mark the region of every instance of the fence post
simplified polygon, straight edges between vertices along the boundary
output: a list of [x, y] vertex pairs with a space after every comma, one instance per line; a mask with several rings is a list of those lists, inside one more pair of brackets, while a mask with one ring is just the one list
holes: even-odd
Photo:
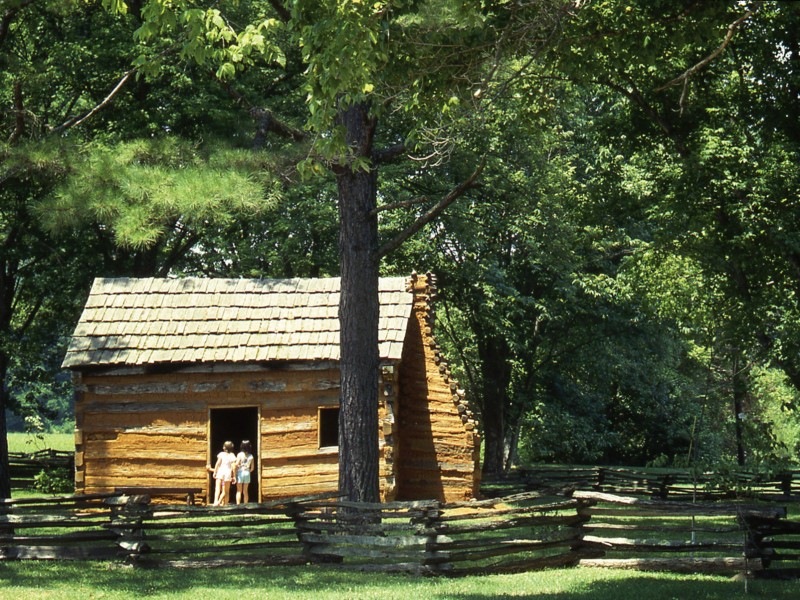
[[10, 523], [11, 519], [9, 517], [12, 515], [13, 509], [12, 499], [2, 499], [0, 502], [0, 518], [7, 521], [6, 523], [0, 523], [0, 559], [8, 557], [7, 556], [8, 551], [11, 547], [15, 531], [12, 524]]
[[589, 510], [598, 503], [596, 500], [579, 498], [577, 501], [576, 513], [580, 520], [575, 528], [579, 537], [574, 543], [570, 545], [570, 552], [574, 554], [574, 565], [578, 565], [581, 559], [588, 557], [597, 558], [605, 555], [605, 551], [601, 550], [595, 550], [587, 551], [584, 540], [586, 533], [586, 527], [592, 517]]
[[780, 474], [780, 487], [783, 493], [787, 498], [791, 497], [792, 493], [792, 474], [789, 470]]
[[296, 535], [301, 547], [300, 550], [301, 554], [308, 562], [312, 562], [314, 558], [311, 550], [312, 544], [308, 542], [304, 539], [304, 534], [310, 530], [309, 524], [311, 520], [309, 517], [302, 515], [304, 508], [300, 502], [292, 501], [286, 504], [285, 514], [293, 521]]
[[445, 572], [452, 569], [452, 565], [449, 561], [449, 551], [440, 549], [441, 543], [449, 540], [440, 535], [444, 526], [441, 518], [443, 514], [441, 501], [434, 501], [423, 509], [423, 516], [420, 521], [421, 529], [421, 535], [427, 539], [423, 549], [423, 555], [420, 567], [422, 573], [432, 574]]
[[144, 541], [145, 533], [143, 526], [144, 520], [151, 515], [150, 497], [146, 495], [124, 496], [110, 498], [105, 502], [112, 507], [111, 522], [111, 529], [118, 535], [117, 544], [122, 550], [121, 554], [126, 557], [126, 562], [136, 564], [142, 555], [150, 551], [150, 546]]
[[606, 469], [603, 467], [599, 467], [597, 471], [597, 483], [595, 488], [601, 491], [605, 481]]

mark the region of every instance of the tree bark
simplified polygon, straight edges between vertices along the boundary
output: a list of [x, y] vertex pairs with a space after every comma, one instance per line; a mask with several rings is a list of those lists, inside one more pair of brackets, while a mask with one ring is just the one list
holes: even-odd
[[737, 461], [738, 465], [742, 467], [746, 465], [746, 450], [744, 438], [744, 425], [743, 421], [746, 416], [745, 409], [745, 401], [747, 393], [747, 385], [746, 376], [742, 367], [738, 351], [733, 360], [732, 385], [733, 397], [736, 447]]
[[[367, 171], [345, 167], [336, 170], [340, 224], [339, 246], [341, 270], [341, 289], [339, 309], [340, 329], [340, 370], [341, 376], [339, 431], [339, 492], [351, 501], [379, 502], [378, 407], [378, 370], [379, 365], [378, 342], [379, 311], [378, 294], [378, 238], [377, 217], [374, 212], [377, 202], [377, 174], [373, 167]], [[352, 153], [357, 157], [370, 155], [375, 122], [370, 118], [367, 104], [357, 104], [341, 112], [337, 123], [346, 129], [346, 139]]]
[[8, 360], [4, 353], [0, 357], [0, 499], [7, 499], [11, 497], [11, 482], [8, 449], [6, 410], [8, 403], [8, 393], [6, 381]]
[[479, 336], [478, 349], [482, 374], [482, 403], [481, 422], [483, 427], [484, 457], [482, 476], [487, 479], [499, 477], [505, 473], [506, 435], [506, 427], [507, 411], [509, 404], [508, 391], [511, 378], [511, 370], [508, 345], [505, 339], [491, 335], [487, 337]]

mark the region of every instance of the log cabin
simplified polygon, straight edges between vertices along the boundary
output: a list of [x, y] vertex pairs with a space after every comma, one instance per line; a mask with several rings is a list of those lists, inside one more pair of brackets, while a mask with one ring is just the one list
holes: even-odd
[[[228, 439], [237, 446], [245, 438], [253, 444], [256, 465], [249, 498], [263, 500], [337, 491], [338, 484], [339, 328], [339, 278], [305, 279], [97, 278], [94, 283], [62, 364], [72, 372], [75, 392], [75, 492], [98, 493], [128, 488], [191, 489], [213, 498], [213, 481], [206, 469]], [[433, 337], [435, 280], [432, 274], [380, 279], [380, 385], [375, 401], [379, 412], [380, 486], [384, 501], [421, 499], [462, 500], [476, 496], [479, 484], [479, 438], [475, 420]]]

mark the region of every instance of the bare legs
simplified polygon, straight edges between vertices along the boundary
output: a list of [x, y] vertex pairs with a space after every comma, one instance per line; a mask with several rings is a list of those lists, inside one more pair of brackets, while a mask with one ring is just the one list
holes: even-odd
[[236, 487], [236, 504], [241, 504], [243, 500], [245, 504], [249, 502], [249, 483], [245, 483], [237, 482]]
[[228, 504], [228, 502], [230, 491], [230, 486], [231, 482], [218, 479], [217, 478], [216, 483], [215, 497], [214, 506], [224, 506]]

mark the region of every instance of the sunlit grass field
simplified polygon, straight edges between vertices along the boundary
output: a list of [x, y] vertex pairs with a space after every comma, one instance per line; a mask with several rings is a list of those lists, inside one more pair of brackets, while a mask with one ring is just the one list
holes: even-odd
[[310, 567], [141, 570], [108, 563], [0, 563], [0, 598], [46, 598], [50, 599], [85, 598], [123, 599], [134, 598], [182, 598], [212, 597], [216, 600], [252, 598], [324, 600], [338, 598], [389, 600], [410, 598], [476, 600], [495, 598], [534, 598], [544, 600], [571, 600], [594, 599], [623, 600], [631, 598], [652, 600], [669, 599], [717, 599], [721, 600], [754, 599], [794, 600], [800, 596], [800, 581], [738, 581], [727, 577], [682, 575], [581, 568], [551, 570], [531, 573], [450, 579], [345, 572], [328, 567]]
[[26, 433], [8, 433], [9, 452], [22, 452], [29, 453], [44, 449], [48, 449], [68, 451], [74, 451], [74, 435], [71, 433], [51, 433], [40, 436], [36, 436]]

